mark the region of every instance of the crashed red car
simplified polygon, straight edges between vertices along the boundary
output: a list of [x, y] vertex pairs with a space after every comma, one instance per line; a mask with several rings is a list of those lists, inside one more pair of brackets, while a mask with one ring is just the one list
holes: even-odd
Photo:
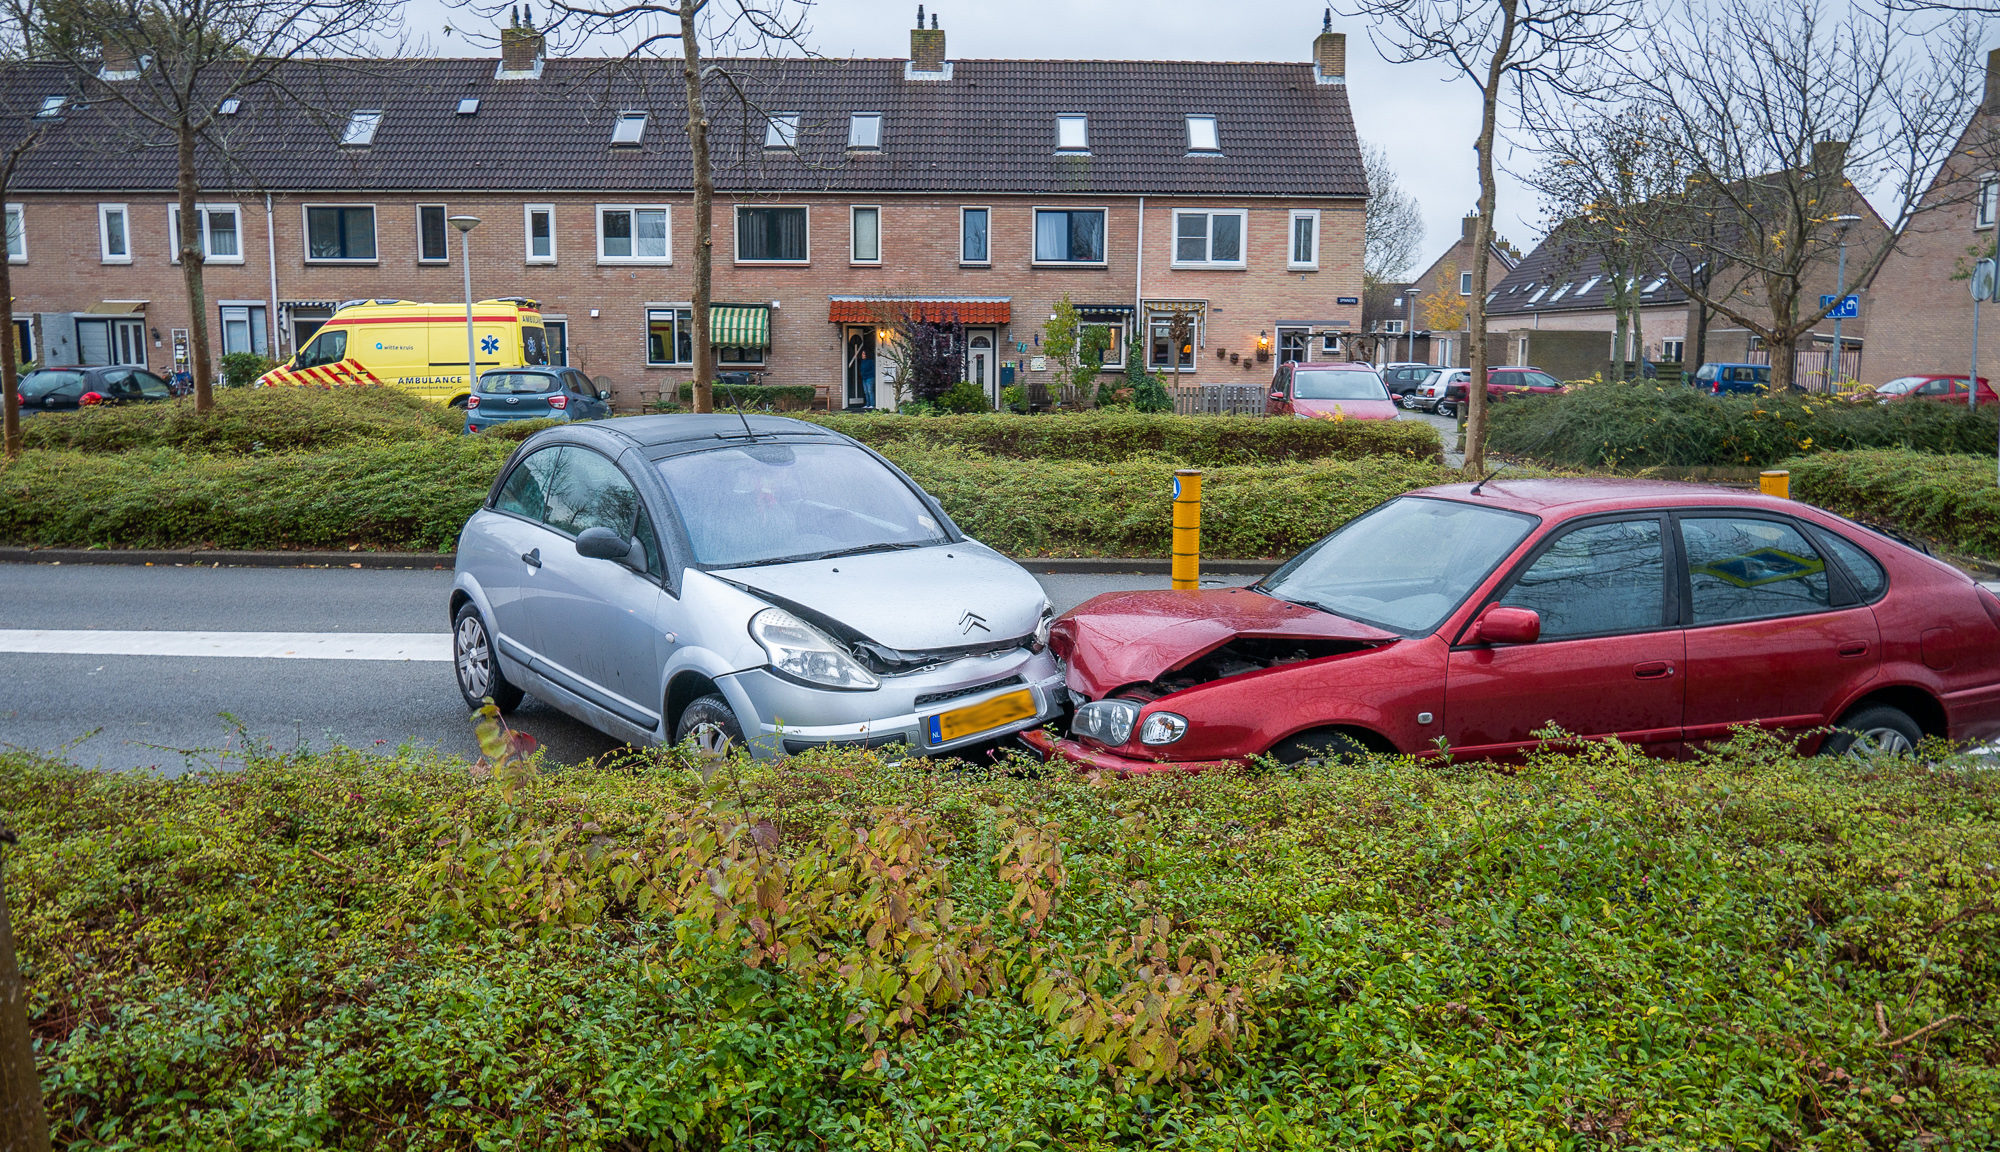
[[1845, 519], [1796, 502], [1693, 485], [1614, 480], [1523, 480], [1429, 488], [1377, 505], [1250, 588], [1104, 594], [1056, 620], [1051, 641], [1076, 708], [1068, 739], [1037, 731], [1024, 737], [1040, 752], [1083, 768], [1126, 773], [1190, 770], [1267, 754], [1283, 762], [1358, 751], [1510, 758], [1544, 742], [1535, 733], [1552, 725], [1580, 739], [1614, 737], [1666, 757], [1753, 723], [1804, 738], [1807, 749], [1906, 751], [1927, 735], [1971, 743], [2000, 737], [2000, 600], [1956, 569]]

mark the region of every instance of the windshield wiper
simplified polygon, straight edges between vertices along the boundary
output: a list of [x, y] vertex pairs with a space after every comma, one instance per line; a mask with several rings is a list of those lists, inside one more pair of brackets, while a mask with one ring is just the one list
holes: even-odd
[[751, 567], [806, 562], [871, 553], [937, 546], [942, 541], [923, 541], [919, 542], [887, 542], [819, 552], [798, 554], [744, 562], [730, 567]]

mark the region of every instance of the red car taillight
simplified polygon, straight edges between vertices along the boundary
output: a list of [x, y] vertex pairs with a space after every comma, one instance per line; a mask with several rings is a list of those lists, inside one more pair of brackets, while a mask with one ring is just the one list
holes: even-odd
[[479, 405], [479, 398], [476, 394], [467, 398], [466, 406], [468, 410], [478, 409]]
[[1711, 395], [1721, 395], [1722, 390], [1720, 381], [1715, 381], [1711, 387]]
[[567, 403], [567, 396], [563, 394], [557, 394], [549, 397], [548, 402], [551, 407], [557, 410], [562, 410], [566, 409]]

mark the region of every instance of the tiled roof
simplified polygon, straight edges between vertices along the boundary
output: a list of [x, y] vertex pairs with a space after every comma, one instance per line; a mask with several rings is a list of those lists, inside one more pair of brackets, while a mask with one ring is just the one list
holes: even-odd
[[[1600, 253], [1571, 242], [1560, 226], [1511, 270], [1494, 289], [1485, 313], [1490, 317], [1572, 312], [1606, 311], [1611, 308], [1611, 280]], [[1656, 266], [1647, 268], [1638, 277], [1641, 307], [1685, 305], [1688, 299]]]
[[831, 296], [829, 321], [833, 323], [880, 323], [885, 317], [906, 316], [934, 323], [956, 323], [978, 325], [1003, 325], [1010, 322], [1011, 298], [881, 297]]
[[[1360, 197], [1366, 185], [1345, 85], [1315, 83], [1312, 63], [958, 60], [948, 81], [907, 80], [897, 58], [724, 61], [757, 109], [799, 113], [798, 151], [764, 148], [765, 123], [718, 78], [706, 89], [717, 188], [724, 191], [1006, 192], [1049, 195], [1140, 194]], [[220, 119], [236, 163], [226, 167], [213, 151], [203, 157], [204, 187], [288, 191], [674, 191], [693, 184], [678, 61], [633, 65], [574, 58], [550, 59], [537, 79], [497, 79], [495, 58], [304, 62], [283, 66], [278, 81], [314, 111], [249, 91], [235, 116]], [[114, 101], [68, 111], [60, 128], [26, 158], [14, 181], [18, 190], [167, 191], [173, 185], [174, 155], [161, 133], [132, 130]], [[0, 71], [0, 106], [19, 107], [73, 87], [54, 65], [14, 65]], [[1056, 154], [1054, 118], [1058, 112], [1089, 115], [1089, 154]], [[857, 110], [882, 113], [882, 148], [874, 153], [847, 150], [849, 115]], [[1217, 115], [1222, 154], [1187, 155], [1186, 115]], [[342, 149], [336, 142], [349, 112], [383, 110], [371, 147]], [[609, 139], [621, 109], [650, 113], [639, 148], [613, 148]], [[464, 97], [479, 98], [475, 114], [457, 114]]]

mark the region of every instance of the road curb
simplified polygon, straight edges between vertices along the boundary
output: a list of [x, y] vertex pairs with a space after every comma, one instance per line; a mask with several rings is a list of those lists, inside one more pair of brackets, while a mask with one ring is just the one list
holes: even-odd
[[[313, 568], [410, 569], [449, 569], [454, 566], [455, 554], [418, 552], [246, 551], [203, 549], [95, 549], [0, 547], [0, 563]], [[1167, 558], [1015, 557], [1018, 563], [1033, 572], [1052, 574], [1169, 574], [1170, 562]], [[1202, 571], [1215, 575], [1264, 575], [1277, 569], [1281, 560], [1203, 560]]]

